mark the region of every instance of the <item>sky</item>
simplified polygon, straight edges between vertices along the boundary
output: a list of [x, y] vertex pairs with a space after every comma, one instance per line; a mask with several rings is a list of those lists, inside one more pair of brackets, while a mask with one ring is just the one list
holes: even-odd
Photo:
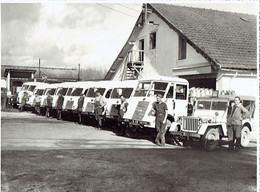
[[[39, 58], [41, 59], [41, 66], [46, 67], [68, 67], [77, 68], [79, 63], [82, 68], [94, 68], [98, 70], [108, 70], [126, 42], [142, 9], [140, 3], [126, 3], [120, 2], [111, 4], [89, 3], [51, 3], [1, 3], [1, 65], [8, 65], [38, 66]], [[206, 8], [234, 12], [240, 12], [250, 14], [258, 14], [257, 5], [258, 1], [239, 1], [236, 3], [211, 3], [214, 1], [209, 1], [201, 3], [173, 1], [173, 3], [180, 5]]]

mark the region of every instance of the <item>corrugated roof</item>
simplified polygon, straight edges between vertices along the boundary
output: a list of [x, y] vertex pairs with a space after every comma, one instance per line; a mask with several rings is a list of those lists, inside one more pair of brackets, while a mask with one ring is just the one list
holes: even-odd
[[149, 4], [149, 7], [167, 23], [172, 28], [187, 39], [189, 43], [206, 57], [215, 64], [220, 66], [221, 68], [244, 69], [257, 69], [257, 20], [256, 16], [252, 15], [220, 11], [208, 9], [186, 7], [162, 4]]
[[[77, 80], [78, 76], [78, 70], [75, 68], [62, 68], [46, 67], [42, 67], [40, 68], [41, 72], [41, 76], [45, 75], [49, 79], [64, 79], [73, 80]], [[8, 70], [14, 69], [19, 71], [20, 69], [22, 73], [23, 70], [34, 70], [37, 72], [34, 74], [37, 79], [39, 75], [39, 69], [38, 67], [24, 66], [5, 65], [1, 65], [1, 77], [4, 77], [4, 73], [6, 69], [10, 69]]]

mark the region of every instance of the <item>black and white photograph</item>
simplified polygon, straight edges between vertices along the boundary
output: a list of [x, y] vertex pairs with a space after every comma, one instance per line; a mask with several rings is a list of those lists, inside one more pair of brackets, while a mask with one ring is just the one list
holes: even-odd
[[256, 192], [260, 191], [259, 178], [259, 20], [259, 0], [198, 0], [122, 1], [94, 0], [16, 1], [0, 0], [1, 22], [1, 192], [184, 192]]

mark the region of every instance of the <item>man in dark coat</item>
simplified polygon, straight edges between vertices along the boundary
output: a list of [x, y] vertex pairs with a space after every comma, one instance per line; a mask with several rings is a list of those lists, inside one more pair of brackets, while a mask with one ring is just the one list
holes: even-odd
[[82, 122], [82, 109], [84, 101], [84, 95], [81, 93], [79, 98], [78, 101], [77, 114], [78, 112], [78, 123], [81, 124]]
[[57, 119], [60, 120], [61, 119], [62, 107], [64, 99], [64, 98], [61, 94], [61, 93], [58, 94], [57, 107]]
[[52, 98], [53, 100], [52, 96], [49, 95], [51, 94], [47, 93], [47, 95], [46, 102], [47, 100], [46, 105], [46, 111], [45, 115], [46, 117], [50, 117], [52, 105]]
[[232, 125], [227, 128], [228, 135], [229, 141], [229, 147], [230, 149], [239, 150], [241, 147], [241, 136], [242, 124], [242, 120], [250, 117], [250, 115], [247, 109], [245, 109], [241, 103], [241, 101], [240, 97], [236, 96], [234, 100], [235, 105], [232, 108], [228, 124]]

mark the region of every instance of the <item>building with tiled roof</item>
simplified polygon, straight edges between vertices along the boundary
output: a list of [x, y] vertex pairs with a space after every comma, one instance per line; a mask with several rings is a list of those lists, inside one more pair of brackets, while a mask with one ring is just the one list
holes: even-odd
[[165, 4], [145, 4], [143, 9], [129, 38], [106, 75], [105, 79], [134, 79], [153, 75], [176, 76], [187, 79], [190, 83], [190, 87], [200, 87], [211, 88], [219, 90], [233, 90], [240, 94], [245, 94], [251, 91], [250, 87], [241, 85], [257, 85], [257, 17], [253, 15], [227, 12], [208, 9], [195, 8]]
[[46, 67], [41, 67], [25, 66], [5, 65], [1, 65], [1, 79], [4, 81], [1, 81], [1, 87], [6, 87], [9, 92], [10, 90], [12, 94], [13, 94], [17, 92], [24, 82], [33, 81], [52, 83], [56, 83], [68, 81], [77, 81], [78, 79], [78, 69], [76, 68], [68, 68]]

